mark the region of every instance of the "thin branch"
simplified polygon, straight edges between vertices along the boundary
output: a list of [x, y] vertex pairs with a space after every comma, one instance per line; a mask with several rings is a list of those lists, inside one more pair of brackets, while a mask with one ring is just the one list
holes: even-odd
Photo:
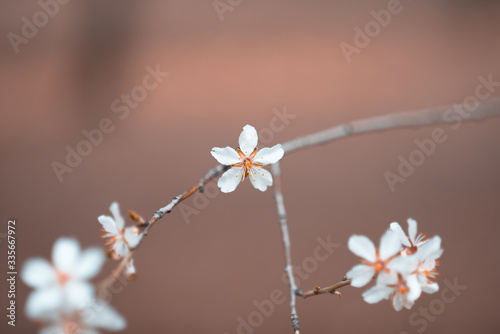
[[[144, 222], [143, 219], [134, 212], [132, 213], [133, 219], [140, 221], [137, 227], [140, 228], [142, 236], [146, 236], [150, 228], [167, 213], [170, 213], [175, 206], [198, 191], [203, 192], [205, 185], [213, 179], [221, 174], [231, 166], [218, 165], [207, 172], [200, 180], [197, 185], [194, 186], [189, 190], [173, 198], [170, 203], [162, 208], [158, 209], [148, 221]], [[99, 285], [99, 291], [105, 290], [112, 285], [124, 269], [127, 263], [132, 257], [133, 254], [138, 248], [144, 239], [141, 237], [139, 244], [134, 248], [129, 250], [126, 256], [122, 258], [118, 265], [109, 276], [104, 279]]]
[[[445, 118], [445, 113], [461, 108], [460, 104], [449, 106], [423, 109], [415, 111], [398, 112], [370, 118], [355, 121], [338, 125], [334, 127], [297, 138], [284, 143], [283, 148], [287, 154], [305, 148], [326, 143], [338, 139], [352, 135], [381, 131], [406, 127], [414, 127], [425, 126], [435, 124], [457, 122], [456, 118]], [[229, 168], [229, 166], [218, 165], [207, 172], [200, 180], [198, 184], [187, 191], [173, 198], [171, 202], [164, 207], [159, 209], [155, 212], [150, 220], [136, 225], [141, 229], [143, 236], [147, 235], [151, 226], [172, 210], [179, 203], [192, 195], [197, 191], [202, 192], [204, 187], [207, 183], [221, 174]], [[498, 97], [480, 102], [474, 111], [467, 117], [462, 118], [460, 121], [473, 121], [482, 120], [491, 117], [500, 116], [500, 98]], [[111, 275], [101, 283], [101, 288], [107, 288], [113, 283], [121, 272], [125, 267], [127, 262], [125, 257], [120, 262]], [[137, 247], [129, 251], [129, 260]], [[287, 270], [288, 276], [294, 278]]]
[[281, 230], [286, 264], [285, 269], [289, 282], [290, 288], [290, 298], [291, 320], [293, 329], [295, 334], [300, 334], [298, 315], [296, 309], [296, 294], [298, 290], [294, 277], [292, 264], [291, 245], [287, 224], [287, 218], [281, 186], [281, 175], [279, 161], [271, 166], [274, 184], [274, 193]]
[[344, 278], [344, 279], [337, 283], [330, 286], [324, 288], [316, 287], [315, 289], [305, 292], [299, 293], [298, 295], [304, 298], [305, 298], [317, 295], [329, 293], [330, 294], [336, 294], [340, 296], [338, 297], [342, 297], [342, 296], [339, 291], [335, 291], [340, 288], [345, 286], [350, 285], [352, 280], [345, 277]]
[[[325, 130], [293, 139], [283, 144], [283, 148], [286, 154], [312, 146], [323, 144], [344, 137], [366, 133], [382, 131], [406, 127], [420, 127], [434, 124], [449, 123], [460, 121], [477, 121], [496, 116], [500, 116], [500, 97], [481, 101], [474, 110], [466, 116], [462, 116], [467, 114], [462, 105], [454, 104], [456, 105], [429, 108], [413, 111], [409, 111], [397, 112], [341, 124]], [[454, 113], [454, 117], [450, 117]]]

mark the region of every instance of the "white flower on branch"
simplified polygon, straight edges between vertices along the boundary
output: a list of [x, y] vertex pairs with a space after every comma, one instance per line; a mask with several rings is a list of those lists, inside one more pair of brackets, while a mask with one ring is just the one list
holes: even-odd
[[42, 319], [49, 314], [62, 310], [73, 312], [93, 298], [95, 288], [87, 280], [95, 276], [99, 271], [105, 259], [103, 252], [97, 248], [91, 248], [81, 251], [78, 242], [72, 238], [59, 238], [54, 244], [52, 252], [52, 264], [42, 258], [33, 258], [26, 261], [21, 272], [21, 276], [25, 283], [36, 290], [29, 295], [26, 305], [26, 315], [32, 319]]
[[265, 148], [257, 150], [258, 137], [256, 129], [250, 125], [245, 125], [242, 132], [239, 137], [239, 148], [236, 150], [230, 147], [221, 148], [217, 147], [212, 148], [211, 153], [217, 161], [223, 165], [232, 166], [218, 179], [218, 185], [222, 192], [227, 193], [234, 191], [239, 184], [247, 178], [249, 178], [253, 186], [258, 190], [265, 191], [267, 187], [272, 185], [273, 181], [271, 173], [261, 167], [277, 162], [284, 156], [284, 151], [280, 143], [270, 148]]
[[442, 255], [441, 240], [439, 236], [424, 240], [425, 236], [421, 234], [417, 237], [417, 224], [415, 220], [408, 218], [409, 230], [408, 237], [403, 231], [398, 223], [392, 223], [382, 238], [380, 244], [380, 250], [376, 250], [373, 244], [367, 237], [354, 235], [349, 239], [348, 248], [357, 255], [363, 258], [363, 264], [355, 266], [345, 275], [352, 280], [351, 285], [355, 287], [361, 287], [367, 284], [372, 278], [376, 278], [376, 285], [363, 293], [364, 300], [368, 303], [376, 303], [385, 299], [391, 299], [394, 309], [398, 311], [405, 307], [409, 310], [422, 293], [433, 293], [439, 290], [438, 284], [432, 281], [437, 275], [436, 269], [437, 259]]
[[346, 277], [352, 279], [351, 285], [355, 287], [361, 287], [365, 285], [375, 276], [382, 272], [389, 273], [388, 263], [401, 251], [401, 245], [398, 235], [392, 231], [388, 230], [381, 239], [379, 251], [377, 250], [371, 240], [365, 236], [355, 235], [351, 236], [348, 243], [348, 246], [351, 251], [358, 256], [363, 258], [362, 263], [354, 267], [347, 273]]
[[113, 216], [113, 217], [102, 215], [98, 217], [98, 221], [103, 227], [102, 231], [106, 233], [101, 237], [108, 239], [106, 243], [113, 255], [119, 258], [125, 256], [130, 250], [138, 245], [142, 237], [138, 228], [135, 226], [125, 228], [124, 224], [124, 220], [120, 213], [118, 202], [113, 202], [109, 208]]

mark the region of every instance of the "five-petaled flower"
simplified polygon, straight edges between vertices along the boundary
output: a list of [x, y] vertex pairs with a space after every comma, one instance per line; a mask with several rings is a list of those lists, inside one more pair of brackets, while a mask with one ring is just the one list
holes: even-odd
[[284, 151], [280, 143], [270, 148], [257, 149], [258, 137], [256, 129], [250, 125], [245, 125], [239, 137], [239, 148], [236, 150], [230, 147], [220, 148], [215, 146], [210, 152], [218, 162], [224, 165], [231, 166], [218, 180], [218, 185], [222, 192], [227, 193], [234, 191], [240, 182], [242, 182], [248, 177], [251, 181], [253, 186], [257, 189], [264, 191], [273, 184], [272, 174], [262, 167], [278, 162], [284, 156]]
[[94, 287], [86, 281], [95, 276], [99, 271], [105, 259], [103, 252], [97, 248], [92, 248], [81, 251], [78, 242], [72, 238], [59, 238], [54, 244], [52, 252], [52, 264], [42, 258], [33, 258], [26, 261], [21, 272], [21, 277], [26, 284], [35, 289], [28, 298], [26, 305], [26, 313], [29, 318], [36, 319], [43, 319], [48, 315], [62, 309], [68, 312], [73, 312], [94, 298]]
[[124, 228], [124, 220], [120, 213], [118, 202], [113, 202], [109, 208], [113, 216], [113, 217], [102, 215], [97, 218], [99, 222], [103, 227], [102, 231], [106, 233], [101, 237], [108, 239], [106, 243], [113, 254], [117, 257], [123, 257], [128, 253], [130, 249], [135, 247], [140, 241], [142, 237], [137, 227], [135, 226]]
[[389, 273], [388, 263], [400, 252], [401, 246], [398, 235], [392, 231], [388, 230], [381, 239], [379, 250], [377, 250], [371, 240], [365, 236], [355, 235], [351, 236], [348, 242], [349, 249], [355, 254], [363, 258], [362, 263], [352, 268], [347, 274], [347, 278], [352, 278], [351, 285], [355, 287], [361, 287], [367, 284], [372, 278], [380, 273]]

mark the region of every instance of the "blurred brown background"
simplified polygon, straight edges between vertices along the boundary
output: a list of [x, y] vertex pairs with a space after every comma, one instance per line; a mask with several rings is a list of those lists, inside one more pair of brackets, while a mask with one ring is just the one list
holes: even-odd
[[[224, 12], [221, 20], [211, 1], [108, 1], [88, 0], [60, 5], [59, 11], [15, 52], [7, 34], [21, 34], [23, 16], [31, 20], [42, 7], [35, 1], [2, 1], [0, 10], [2, 39], [0, 46], [1, 99], [0, 164], [0, 216], [5, 234], [7, 218], [18, 218], [18, 266], [31, 256], [49, 257], [53, 243], [60, 236], [76, 236], [83, 247], [101, 245], [97, 216], [108, 213], [110, 202], [118, 200], [124, 213], [131, 208], [149, 218], [154, 211], [194, 184], [216, 163], [208, 151], [214, 146], [235, 146], [243, 125], [252, 123], [258, 130], [269, 127], [277, 109], [295, 116], [265, 147], [351, 120], [399, 111], [461, 102], [475, 91], [479, 75], [500, 81], [500, 4], [496, 1], [401, 1], [402, 11], [348, 63], [339, 46], [343, 42], [354, 44], [354, 29], [374, 20], [369, 11], [387, 9], [387, 1], [268, 1], [246, 0]], [[344, 288], [342, 300], [328, 295], [297, 301], [302, 333], [471, 333], [496, 333], [500, 332], [498, 278], [500, 274], [498, 244], [500, 229], [500, 118], [464, 124], [456, 130], [442, 125], [449, 138], [391, 193], [382, 173], [397, 170], [399, 154], [407, 158], [416, 147], [413, 140], [429, 138], [434, 127], [407, 129], [353, 137], [286, 156], [282, 161], [283, 184], [295, 264], [301, 265], [312, 258], [319, 238], [329, 238], [340, 246], [299, 282], [302, 289], [329, 285], [339, 280], [358, 260], [347, 248], [347, 239], [354, 233], [367, 235], [376, 242], [392, 220], [406, 225], [407, 216], [419, 222], [419, 232], [442, 236], [444, 249], [438, 281], [443, 289], [446, 280], [468, 286], [452, 303], [443, 304], [440, 294], [422, 296], [411, 311], [395, 312], [387, 301], [368, 306], [360, 296], [365, 289]], [[187, 200], [186, 207], [200, 211], [186, 219], [177, 209], [155, 226], [135, 256], [138, 279], [113, 296], [112, 305], [127, 318], [128, 328], [122, 333], [237, 333], [238, 317], [246, 319], [257, 309], [254, 303], [269, 299], [272, 290], [289, 291], [282, 279], [284, 263], [280, 232], [271, 190], [261, 194], [245, 182], [233, 194], [218, 194], [203, 208]], [[67, 145], [74, 149], [85, 138], [81, 131], [97, 129], [103, 117], [110, 119], [114, 127], [81, 163], [59, 181], [51, 165], [55, 161], [64, 163]], [[148, 66], [170, 73], [123, 121], [124, 112], [114, 113], [110, 104], [142, 83]], [[258, 333], [290, 333], [288, 297], [253, 332]], [[18, 279], [18, 317], [15, 329], [2, 322], [2, 333], [32, 333], [36, 327], [23, 316], [22, 307], [30, 290]], [[432, 306], [436, 314], [426, 319], [419, 312]], [[109, 260], [96, 282], [115, 265]], [[6, 305], [6, 286], [2, 281], [2, 305]], [[2, 259], [6, 259], [6, 243], [2, 242]]]

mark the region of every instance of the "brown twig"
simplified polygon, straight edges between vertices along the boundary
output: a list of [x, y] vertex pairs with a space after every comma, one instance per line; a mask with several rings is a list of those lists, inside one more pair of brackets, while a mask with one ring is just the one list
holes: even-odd
[[345, 286], [350, 285], [352, 280], [351, 279], [347, 279], [344, 277], [345, 278], [341, 281], [337, 283], [330, 286], [324, 288], [316, 287], [315, 289], [297, 294], [300, 296], [304, 298], [305, 298], [317, 295], [329, 293], [330, 294], [336, 294], [340, 296], [338, 297], [342, 297], [342, 295], [338, 292], [336, 290]]

